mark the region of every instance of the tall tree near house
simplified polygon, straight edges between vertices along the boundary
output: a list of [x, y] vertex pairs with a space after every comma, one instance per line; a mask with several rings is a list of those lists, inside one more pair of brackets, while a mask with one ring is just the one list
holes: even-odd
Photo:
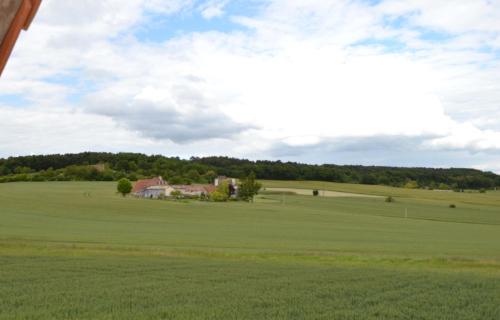
[[230, 191], [229, 183], [226, 181], [224, 181], [217, 186], [217, 191], [222, 194], [226, 196], [226, 197], [230, 197], [231, 194]]
[[119, 180], [117, 186], [117, 191], [124, 197], [132, 191], [132, 186], [131, 182], [127, 179], [125, 178], [123, 178]]
[[239, 186], [238, 193], [238, 197], [243, 200], [248, 201], [252, 201], [253, 203], [254, 196], [257, 195], [262, 186], [260, 183], [255, 181], [255, 177], [256, 177], [254, 172], [251, 172], [246, 178], [242, 179], [242, 180]]

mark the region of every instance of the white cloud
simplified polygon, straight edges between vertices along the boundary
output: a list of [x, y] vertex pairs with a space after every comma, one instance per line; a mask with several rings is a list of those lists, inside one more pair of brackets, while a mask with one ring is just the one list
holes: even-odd
[[64, 152], [77, 152], [85, 150], [105, 150], [110, 147], [114, 150], [124, 150], [138, 143], [147, 145], [148, 141], [142, 141], [129, 132], [118, 128], [110, 119], [63, 108], [52, 109], [42, 108], [19, 109], [13, 108], [0, 108], [0, 119], [10, 119], [2, 124], [2, 133], [0, 137], [0, 145], [2, 145], [2, 155], [28, 154], [35, 153], [52, 153], [61, 152], [61, 146], [64, 146]]
[[409, 15], [412, 23], [417, 26], [426, 27], [457, 34], [462, 33], [479, 31], [488, 33], [500, 31], [500, 6], [498, 1], [484, 0], [457, 0], [453, 1], [439, 0], [387, 0], [382, 2], [380, 8], [385, 14], [389, 14], [397, 16], [405, 15]]
[[472, 124], [457, 124], [446, 136], [427, 141], [430, 146], [436, 149], [466, 149], [475, 152], [479, 151], [500, 150], [500, 132], [491, 130], [480, 130]]
[[208, 20], [219, 17], [223, 16], [225, 13], [224, 8], [227, 4], [229, 0], [210, 0], [199, 6], [200, 13], [201, 12], [202, 17]]
[[193, 6], [195, 1], [193, 0], [144, 0], [143, 3], [146, 10], [168, 14], [173, 14], [180, 11]]
[[[25, 147], [39, 150], [40, 140], [57, 140], [63, 150], [103, 149], [112, 146], [139, 151], [168, 147], [168, 153], [178, 152], [188, 155], [229, 153], [238, 156], [272, 157], [272, 150], [288, 146], [293, 148], [321, 146], [326, 141], [337, 143], [343, 139], [356, 141], [372, 137], [402, 137], [425, 150], [438, 153], [459, 150], [477, 153], [500, 150], [500, 122], [492, 121], [490, 115], [500, 115], [500, 63], [496, 53], [482, 50], [484, 44], [500, 37], [499, 15], [500, 5], [485, 1], [463, 1], [453, 6], [447, 1], [385, 1], [375, 7], [361, 1], [273, 0], [257, 16], [232, 18], [252, 30], [183, 34], [162, 43], [146, 43], [135, 38], [133, 31], [147, 21], [147, 12], [171, 15], [194, 7], [207, 19], [223, 16], [227, 1], [208, 1], [198, 5], [195, 1], [131, 0], [124, 6], [122, 1], [85, 1], [76, 3], [46, 0], [33, 27], [21, 40], [0, 84], [0, 94], [24, 94], [31, 105], [23, 109], [0, 107], [5, 116], [30, 119], [29, 125], [14, 120], [8, 131], [18, 133], [23, 145], [9, 143], [5, 150], [20, 154]], [[75, 134], [71, 129], [82, 130], [92, 122], [100, 124], [89, 139], [100, 144], [86, 143], [83, 135]], [[450, 33], [449, 38], [437, 42], [422, 36], [422, 28]], [[383, 21], [403, 16], [409, 24], [398, 28]], [[25, 124], [40, 129], [37, 137], [19, 133]], [[43, 129], [59, 117], [69, 124], [52, 130]], [[390, 50], [391, 41], [403, 43], [406, 47]], [[13, 138], [4, 126], [0, 131], [6, 141]], [[83, 97], [80, 103], [71, 102], [68, 97], [76, 94]], [[127, 137], [123, 140], [116, 140], [115, 134]], [[59, 76], [62, 81], [47, 81]], [[467, 18], [460, 13], [468, 10]]]
[[87, 100], [85, 110], [90, 113], [107, 116], [129, 129], [143, 136], [158, 140], [167, 140], [179, 143], [213, 139], [232, 139], [241, 133], [252, 128], [251, 126], [237, 123], [211, 105], [205, 98], [188, 85], [175, 85], [166, 92], [157, 90], [153, 88], [146, 88], [136, 96], [128, 100], [113, 98], [104, 92]]

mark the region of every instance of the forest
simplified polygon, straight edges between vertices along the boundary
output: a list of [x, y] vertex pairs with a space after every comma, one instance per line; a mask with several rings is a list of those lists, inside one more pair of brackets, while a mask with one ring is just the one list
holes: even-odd
[[500, 176], [493, 173], [473, 169], [457, 168], [444, 169], [434, 168], [416, 168], [327, 164], [319, 165], [277, 161], [255, 161], [225, 157], [193, 157], [189, 159], [182, 159], [178, 157], [167, 157], [160, 155], [148, 155], [136, 153], [109, 153], [86, 152], [75, 154], [61, 154], [12, 157], [0, 160], [0, 183], [27, 181], [114, 181], [124, 178], [132, 180], [160, 175], [173, 184], [209, 183], [217, 176], [222, 175], [239, 178], [254, 172], [258, 179], [283, 180], [311, 180], [361, 184], [382, 185], [411, 188], [444, 189], [442, 190], [489, 189], [500, 187]]

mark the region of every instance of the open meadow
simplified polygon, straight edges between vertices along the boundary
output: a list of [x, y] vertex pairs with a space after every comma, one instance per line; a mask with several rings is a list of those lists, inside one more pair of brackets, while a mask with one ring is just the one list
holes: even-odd
[[[500, 192], [492, 191], [485, 194], [442, 192], [320, 182], [301, 182], [263, 181], [265, 188], [313, 189], [371, 195], [376, 197], [316, 197], [285, 192], [265, 192], [252, 203], [235, 202], [219, 203], [192, 201], [169, 201], [123, 198], [115, 193], [116, 184], [100, 182], [53, 182], [0, 184], [0, 319], [482, 319], [500, 319]], [[397, 202], [385, 203], [384, 196], [393, 195]]]

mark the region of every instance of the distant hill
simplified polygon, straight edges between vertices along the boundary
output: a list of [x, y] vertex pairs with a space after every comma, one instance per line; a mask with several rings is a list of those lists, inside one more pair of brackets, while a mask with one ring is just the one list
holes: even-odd
[[74, 180], [111, 181], [126, 177], [132, 180], [140, 178], [160, 175], [172, 183], [192, 183], [209, 182], [219, 175], [241, 177], [253, 171], [259, 179], [285, 180], [310, 180], [394, 186], [412, 188], [455, 189], [488, 189], [500, 187], [500, 176], [493, 173], [472, 169], [454, 168], [450, 169], [339, 165], [328, 164], [320, 165], [275, 161], [254, 161], [225, 157], [212, 157], [184, 159], [154, 155], [150, 156], [136, 153], [107, 153], [86, 152], [75, 154], [62, 154], [13, 157], [0, 160], [0, 182], [27, 181], [63, 181]]

